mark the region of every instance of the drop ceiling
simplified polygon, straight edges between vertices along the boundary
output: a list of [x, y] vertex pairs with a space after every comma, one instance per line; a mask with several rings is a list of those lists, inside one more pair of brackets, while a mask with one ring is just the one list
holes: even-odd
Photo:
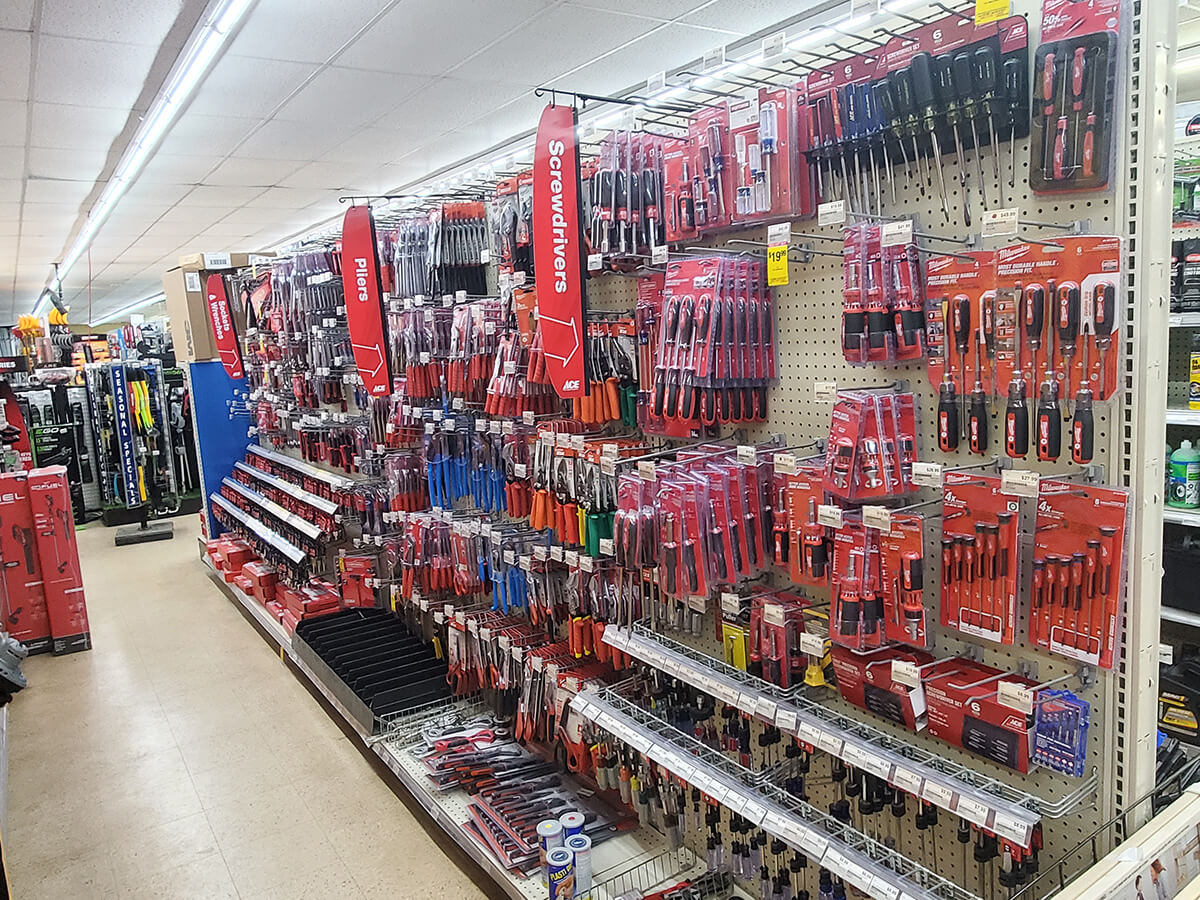
[[[339, 212], [339, 194], [386, 192], [533, 128], [543, 101], [531, 93], [540, 83], [598, 93], [615, 91], [796, 14], [798, 4], [781, 0], [610, 0], [257, 0], [242, 25], [91, 246], [65, 279], [64, 292], [74, 322], [101, 321], [104, 313], [157, 292], [161, 275], [183, 252], [269, 249]], [[31, 310], [57, 259], [62, 258], [195, 24], [205, 14], [205, 0], [6, 0], [0, 7], [0, 322]]]

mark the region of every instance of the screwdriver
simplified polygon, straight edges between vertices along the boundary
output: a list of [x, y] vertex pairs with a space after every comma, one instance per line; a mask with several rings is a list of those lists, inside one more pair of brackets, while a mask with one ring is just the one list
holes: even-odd
[[973, 56], [965, 51], [955, 54], [953, 61], [953, 77], [954, 85], [962, 102], [962, 116], [969, 124], [976, 162], [976, 167], [982, 206], [986, 209], [988, 204], [985, 187], [986, 180], [984, 174], [982, 158], [982, 148], [979, 141], [975, 120], [979, 113], [976, 98], [980, 91], [974, 80]]
[[917, 109], [932, 146], [934, 157], [934, 163], [937, 174], [943, 212], [946, 222], [950, 221], [947, 195], [935, 120], [936, 112], [931, 71], [931, 56], [925, 52], [919, 52], [912, 59], [910, 65], [913, 93]]
[[897, 202], [893, 175], [885, 138], [885, 126], [880, 101], [876, 93], [874, 85], [869, 82], [864, 82], [858, 87], [862, 94], [866, 123], [866, 135], [869, 160], [872, 168], [877, 207], [881, 210], [882, 202], [879, 175], [874, 156], [874, 147], [877, 140], [880, 145], [883, 164], [893, 204]]
[[1051, 51], [1044, 56], [1041, 71], [1041, 97], [1043, 105], [1042, 114], [1042, 147], [1043, 151], [1042, 166], [1044, 175], [1048, 173], [1053, 154], [1053, 132], [1051, 128], [1051, 121], [1054, 111], [1055, 88], [1057, 75], [1057, 60], [1055, 51]]
[[[960, 384], [965, 386], [967, 373], [967, 362], [966, 355], [971, 343], [971, 307], [970, 300], [966, 295], [960, 294], [953, 299], [951, 307], [952, 326], [955, 338], [955, 346], [958, 354], [961, 375]], [[967, 417], [966, 402], [965, 392], [959, 399], [962, 406], [960, 422], [965, 430]], [[965, 433], [959, 436], [965, 437]]]
[[1093, 298], [1093, 326], [1094, 338], [1100, 359], [1100, 380], [1099, 399], [1108, 398], [1106, 356], [1111, 345], [1115, 314], [1115, 286], [1110, 282], [1103, 282], [1095, 286]]
[[858, 209], [870, 214], [870, 197], [865, 171], [862, 167], [858, 150], [859, 138], [862, 131], [862, 121], [861, 98], [855, 85], [843, 85], [837, 89], [841, 119], [841, 128], [843, 147], [843, 154], [853, 152], [854, 189], [857, 193]]
[[[889, 173], [889, 181], [893, 180], [890, 162], [887, 162], [887, 131], [892, 131], [896, 136], [896, 142], [904, 162], [905, 178], [905, 187], [911, 190], [912, 184], [911, 165], [902, 135], [903, 126], [896, 103], [892, 81], [888, 78], [884, 78], [874, 84], [873, 89], [878, 103], [883, 125], [883, 150]], [[894, 183], [893, 184], [893, 202], [895, 202]], [[920, 187], [922, 195], [924, 191], [923, 183]]]
[[1073, 282], [1064, 282], [1057, 287], [1056, 304], [1056, 320], [1059, 354], [1063, 359], [1063, 368], [1064, 382], [1069, 385], [1071, 374], [1071, 367], [1077, 346], [1080, 323], [1080, 308], [1081, 298], [1079, 286]]
[[[1093, 397], [1090, 385], [1091, 375], [1089, 360], [1089, 344], [1087, 336], [1094, 326], [1094, 309], [1087, 316], [1083, 316], [1083, 362], [1080, 386], [1075, 398], [1075, 408], [1070, 435], [1071, 456], [1074, 463], [1081, 464], [1090, 463], [1093, 457], [1093, 436], [1094, 430]], [[1098, 296], [1098, 290], [1093, 296]]]
[[960, 134], [958, 126], [960, 119], [960, 102], [966, 94], [957, 79], [952, 56], [948, 53], [938, 56], [933, 62], [933, 74], [935, 89], [942, 106], [946, 121], [950, 127], [954, 138], [956, 164], [959, 170], [959, 179], [963, 197], [964, 224], [970, 227], [971, 217], [966, 167], [963, 163], [963, 154]]
[[717, 200], [717, 218], [723, 216], [727, 210], [723, 193], [723, 176], [725, 165], [721, 127], [720, 123], [714, 121], [709, 124], [707, 131], [712, 167], [712, 173], [709, 177], [715, 188], [715, 193]]
[[1061, 451], [1061, 412], [1059, 408], [1059, 391], [1057, 382], [1052, 372], [1047, 371], [1047, 379], [1041, 384], [1037, 413], [1037, 458], [1041, 461], [1057, 461]]
[[902, 69], [893, 73], [888, 77], [896, 107], [897, 115], [901, 125], [901, 132], [910, 138], [922, 195], [931, 181], [925, 161], [920, 151], [918, 139], [920, 127], [920, 119], [916, 105], [912, 74], [909, 69]]
[[982, 46], [975, 51], [972, 58], [972, 70], [974, 93], [987, 120], [993, 166], [993, 173], [999, 193], [1000, 206], [1004, 205], [1003, 183], [1000, 172], [999, 153], [996, 136], [997, 102], [997, 73], [995, 52], [991, 46]]
[[1028, 452], [1028, 430], [1027, 389], [1024, 376], [1023, 341], [1024, 327], [1020, 324], [1025, 314], [1024, 306], [1026, 301], [1022, 284], [1017, 281], [1014, 292], [1017, 306], [1018, 326], [1014, 329], [1016, 342], [1016, 368], [1009, 385], [1008, 402], [1005, 413], [1005, 453], [1011, 458], [1025, 458]]
[[829, 112], [829, 126], [826, 132], [826, 143], [836, 149], [839, 157], [843, 177], [842, 188], [843, 198], [850, 207], [854, 206], [850, 181], [846, 164], [846, 157], [843, 151], [843, 127], [841, 119], [842, 106], [837, 92], [830, 92], [827, 96], [827, 108]]
[[1086, 49], [1081, 46], [1074, 51], [1072, 64], [1071, 83], [1071, 109], [1073, 121], [1071, 127], [1071, 132], [1073, 151], [1071, 157], [1073, 171], [1079, 169], [1082, 161], [1083, 103], [1091, 75], [1091, 67], [1087, 66]]
[[975, 363], [975, 380], [970, 399], [970, 409], [968, 430], [969, 440], [969, 447], [971, 452], [982, 455], [986, 453], [989, 441], [989, 434], [988, 429], [989, 421], [987, 401], [982, 382], [982, 354], [976, 346]]
[[1062, 85], [1062, 100], [1053, 135], [1052, 165], [1051, 172], [1054, 181], [1065, 181], [1070, 169], [1067, 146], [1068, 138], [1067, 134], [1068, 126], [1067, 91], [1069, 83], [1074, 79], [1068, 79], [1065, 69], [1066, 60], [1064, 51], [1063, 66], [1065, 70], [1060, 73]]
[[1032, 352], [1032, 359], [1030, 371], [1032, 378], [1036, 381], [1038, 370], [1038, 361], [1037, 354], [1042, 344], [1045, 315], [1045, 288], [1039, 284], [1034, 284], [1026, 288], [1024, 294], [1024, 318], [1026, 339]]
[[766, 101], [760, 109], [759, 124], [759, 139], [765, 182], [763, 190], [765, 197], [756, 200], [757, 212], [769, 212], [773, 206], [772, 183], [772, 160], [778, 152], [778, 125], [777, 104], [773, 101]]
[[1004, 101], [1007, 113], [1007, 119], [1010, 126], [1010, 188], [1015, 188], [1016, 152], [1016, 142], [1017, 128], [1028, 91], [1026, 85], [1026, 68], [1017, 57], [1004, 60], [1002, 69], [1004, 89]]
[[1085, 122], [1082, 153], [1082, 174], [1084, 178], [1092, 178], [1095, 173], [1095, 146], [1096, 112], [1100, 95], [1100, 88], [1104, 81], [1097, 71], [1099, 60], [1100, 50], [1096, 49], [1096, 58], [1089, 70], [1090, 74], [1091, 100]]

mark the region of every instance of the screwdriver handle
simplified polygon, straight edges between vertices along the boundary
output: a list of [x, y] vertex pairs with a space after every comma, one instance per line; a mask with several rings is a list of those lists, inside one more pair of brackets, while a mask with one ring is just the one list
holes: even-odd
[[972, 66], [971, 77], [974, 93], [978, 98], [990, 103], [994, 98], [997, 87], [996, 57], [993, 48], [989, 46], [984, 46], [977, 49], [972, 56], [971, 62]]
[[1009, 397], [1005, 415], [1005, 453], [1011, 458], [1024, 458], [1028, 455], [1029, 441], [1029, 428], [1027, 404], [1024, 381], [1013, 380], [1009, 387]]
[[937, 417], [939, 449], [945, 452], [952, 452], [958, 449], [959, 433], [958, 404], [953, 381], [946, 379], [942, 384], [939, 390], [939, 400]]
[[988, 413], [986, 396], [982, 389], [972, 391], [970, 399], [970, 407], [968, 428], [969, 444], [971, 452], [982, 455], [986, 453], [989, 444]]
[[[912, 92], [917, 112], [923, 118], [927, 119], [935, 113], [935, 97], [931, 69], [932, 58], [928, 52], [920, 52], [915, 54], [910, 62], [909, 70], [911, 74]], [[927, 123], [927, 128], [932, 129], [932, 123]]]
[[1071, 427], [1071, 460], [1077, 464], [1086, 465], [1093, 460], [1094, 420], [1091, 392], [1085, 389], [1081, 391], [1076, 395], [1074, 416]]
[[1057, 461], [1061, 453], [1061, 413], [1059, 407], [1057, 384], [1051, 380], [1042, 384], [1037, 411], [1037, 458], [1041, 461]]

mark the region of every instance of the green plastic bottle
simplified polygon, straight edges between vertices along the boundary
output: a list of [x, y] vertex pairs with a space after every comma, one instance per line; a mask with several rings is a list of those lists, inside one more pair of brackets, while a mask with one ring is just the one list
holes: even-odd
[[1169, 491], [1167, 502], [1169, 506], [1181, 508], [1200, 508], [1200, 450], [1193, 449], [1191, 441], [1183, 440], [1178, 448], [1171, 455]]

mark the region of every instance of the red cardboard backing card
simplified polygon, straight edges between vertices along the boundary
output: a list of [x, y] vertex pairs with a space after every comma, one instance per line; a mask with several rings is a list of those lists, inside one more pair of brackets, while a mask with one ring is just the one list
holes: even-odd
[[1003, 681], [1030, 688], [1036, 687], [1035, 681], [959, 657], [949, 662], [924, 681], [928, 710], [929, 734], [1022, 773], [1028, 773], [1032, 743], [1030, 736], [1032, 717], [999, 702], [998, 682]]
[[53, 653], [57, 655], [90, 649], [91, 641], [65, 466], [53, 466], [30, 470], [29, 475], [29, 494], [36, 543], [42, 564], [47, 608], [53, 641]]
[[[928, 260], [926, 268], [926, 330], [929, 349], [928, 368], [930, 382], [936, 389], [942, 382], [947, 368], [960, 396], [965, 392], [969, 393], [978, 377], [986, 392], [990, 392], [994, 373], [994, 360], [988, 358], [988, 347], [983, 326], [989, 305], [995, 303], [995, 253], [991, 251], [976, 251], [953, 256], [934, 256]], [[965, 352], [960, 353], [955, 334], [956, 312], [967, 314]]]
[[789, 558], [789, 576], [795, 584], [823, 587], [829, 583], [831, 546], [827, 528], [817, 522], [817, 507], [824, 502], [823, 465], [809, 464], [798, 468], [796, 474], [787, 477], [785, 492], [790, 535]]
[[1125, 547], [1129, 524], [1128, 493], [1122, 490], [1043, 478], [1039, 486], [1031, 593], [1030, 638], [1036, 644], [1077, 661], [1106, 668], [1113, 667], [1118, 642], [1125, 567]]
[[930, 640], [923, 601], [924, 557], [924, 519], [917, 513], [896, 513], [891, 516], [891, 531], [880, 536], [881, 574], [885, 600], [886, 637], [890, 640], [920, 648], [929, 647]]
[[0, 473], [0, 557], [3, 561], [4, 601], [4, 627], [33, 654], [51, 650], [50, 622], [46, 604], [41, 564], [34, 536], [32, 509], [29, 502], [28, 473], [22, 472]]
[[908, 662], [920, 667], [933, 662], [934, 657], [924, 651], [887, 647], [865, 652], [859, 652], [834, 644], [831, 649], [831, 659], [836, 676], [838, 689], [844, 699], [853, 704], [914, 731], [924, 730], [926, 722], [926, 702], [922, 685], [912, 688], [893, 681], [891, 675], [891, 661], [896, 660]]
[[721, 101], [692, 115], [689, 121], [689, 135], [692, 151], [693, 191], [697, 230], [703, 232], [726, 228], [731, 224], [736, 192], [734, 169], [736, 165], [732, 150], [729, 110], [725, 102]]

